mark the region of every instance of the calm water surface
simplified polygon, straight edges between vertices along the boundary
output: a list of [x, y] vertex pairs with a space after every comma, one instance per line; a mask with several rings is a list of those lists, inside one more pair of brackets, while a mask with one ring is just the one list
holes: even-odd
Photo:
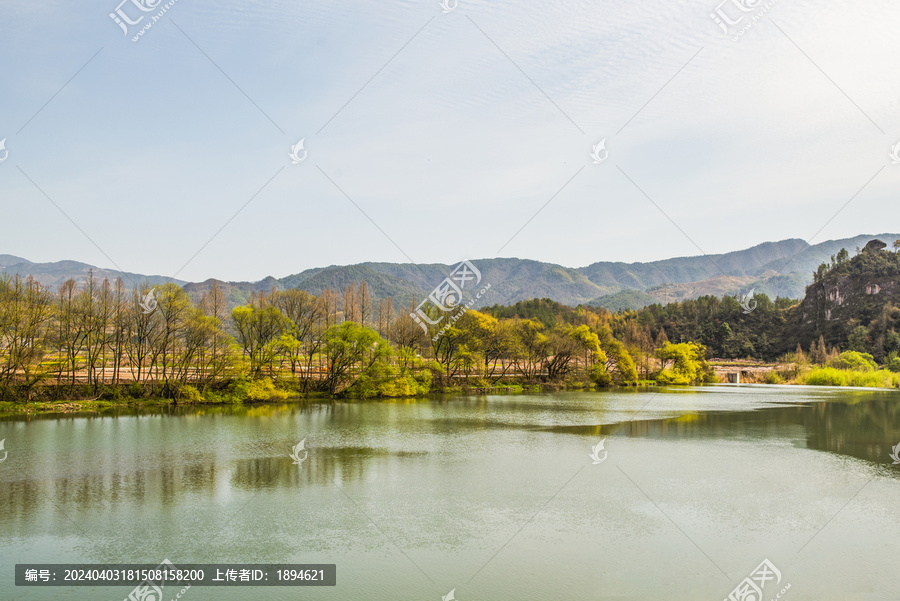
[[[782, 572], [781, 583], [768, 582], [762, 599], [771, 600], [789, 583], [784, 600], [898, 600], [900, 591], [900, 465], [892, 465], [891, 447], [900, 442], [900, 393], [796, 387], [739, 386], [641, 391], [457, 397], [411, 401], [200, 408], [0, 421], [0, 434], [10, 455], [0, 466], [0, 600], [122, 600], [132, 587], [16, 588], [12, 581], [14, 563], [159, 563], [337, 563], [336, 588], [191, 588], [183, 601], [256, 599], [439, 600], [453, 588], [458, 601], [601, 600], [722, 600], [766, 557]], [[299, 468], [289, 456], [292, 446], [305, 437], [309, 455]], [[593, 464], [591, 447], [605, 437], [606, 461]]]

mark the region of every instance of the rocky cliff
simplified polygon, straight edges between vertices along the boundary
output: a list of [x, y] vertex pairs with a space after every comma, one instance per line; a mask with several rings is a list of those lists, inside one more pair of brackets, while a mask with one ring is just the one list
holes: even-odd
[[854, 350], [864, 350], [880, 357], [892, 351], [899, 351], [900, 337], [897, 332], [900, 327], [900, 271], [900, 253], [885, 249], [885, 244], [874, 239], [858, 254], [851, 258], [845, 253], [839, 254], [831, 265], [821, 266], [801, 303], [792, 310], [792, 319], [788, 320], [787, 338], [796, 340], [805, 348], [821, 335], [830, 347], [835, 346], [845, 349], [854, 346], [865, 346]]

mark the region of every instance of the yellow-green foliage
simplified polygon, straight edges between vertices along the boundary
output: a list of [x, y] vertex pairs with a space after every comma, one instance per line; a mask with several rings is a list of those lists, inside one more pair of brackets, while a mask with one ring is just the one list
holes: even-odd
[[885, 369], [877, 371], [877, 365], [870, 354], [853, 351], [845, 351], [829, 362], [827, 367], [813, 369], [799, 378], [801, 382], [810, 385], [841, 386], [872, 387], [881, 387], [886, 388], [897, 387], [900, 382], [900, 374]]
[[657, 377], [657, 383], [661, 385], [685, 385], [715, 381], [715, 375], [706, 360], [706, 346], [693, 342], [674, 344], [667, 342], [657, 351], [657, 355], [665, 365], [671, 360], [672, 365], [661, 370]]
[[688, 385], [692, 383], [692, 378], [687, 374], [674, 372], [671, 368], [667, 368], [659, 372], [656, 379], [657, 384], [662, 385]]
[[289, 394], [282, 390], [277, 389], [269, 377], [249, 382], [245, 390], [246, 400], [253, 401], [264, 401], [283, 400], [288, 398]]
[[407, 368], [381, 361], [374, 362], [344, 393], [352, 398], [393, 397], [423, 396], [429, 392], [432, 381], [431, 371], [423, 367], [424, 362], [419, 359], [413, 359], [407, 358], [413, 363]]
[[776, 371], [773, 370], [766, 373], [765, 380], [767, 384], [784, 384], [785, 380], [783, 376]]
[[838, 357], [830, 361], [828, 366], [834, 368], [842, 370], [849, 370], [869, 372], [877, 370], [877, 365], [872, 355], [867, 353], [862, 353], [855, 351], [846, 351], [841, 353]]
[[845, 370], [829, 367], [825, 367], [812, 370], [803, 376], [802, 381], [808, 385], [839, 386], [874, 387], [890, 388], [900, 386], [900, 374], [895, 373], [887, 370], [873, 371]]
[[381, 383], [378, 387], [379, 396], [388, 397], [422, 396], [427, 393], [430, 388], [431, 377], [427, 371], [424, 375], [427, 382], [419, 382], [410, 374], [393, 378]]
[[608, 387], [613, 385], [613, 378], [603, 363], [598, 363], [593, 366], [591, 370], [591, 378], [596, 387]]
[[888, 358], [887, 365], [887, 369], [893, 372], [900, 372], [900, 357], [896, 356], [892, 356]]
[[199, 403], [203, 401], [203, 397], [197, 388], [191, 385], [181, 385], [177, 392], [177, 398], [179, 402], [195, 403]]

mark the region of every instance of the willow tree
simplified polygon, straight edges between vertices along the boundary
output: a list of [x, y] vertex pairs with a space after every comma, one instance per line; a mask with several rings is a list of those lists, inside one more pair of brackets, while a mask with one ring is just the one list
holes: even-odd
[[290, 289], [274, 293], [270, 302], [279, 309], [289, 322], [286, 330], [282, 333], [278, 344], [279, 348], [290, 364], [292, 375], [297, 376], [298, 370], [306, 388], [312, 375], [312, 363], [321, 346], [322, 334], [324, 330], [325, 307], [322, 301], [304, 290]]
[[268, 365], [270, 370], [278, 348], [277, 343], [282, 333], [289, 328], [289, 321], [276, 306], [260, 306], [246, 305], [237, 307], [232, 310], [232, 316], [235, 326], [238, 342], [249, 359], [251, 376], [257, 378], [261, 376], [263, 367]]
[[388, 342], [380, 337], [375, 330], [353, 322], [345, 322], [331, 327], [324, 333], [324, 351], [327, 363], [326, 388], [330, 394], [335, 394], [351, 386], [361, 377], [365, 376], [377, 365], [390, 359], [391, 348]]

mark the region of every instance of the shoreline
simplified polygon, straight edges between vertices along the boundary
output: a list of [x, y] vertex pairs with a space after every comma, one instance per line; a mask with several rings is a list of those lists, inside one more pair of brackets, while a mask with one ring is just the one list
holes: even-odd
[[[0, 419], [7, 417], [88, 414], [99, 414], [104, 411], [115, 409], [138, 409], [196, 407], [206, 406], [211, 407], [251, 407], [274, 403], [293, 404], [332, 402], [375, 401], [400, 401], [421, 400], [438, 396], [471, 396], [521, 394], [570, 391], [593, 392], [635, 390], [657, 388], [689, 388], [684, 386], [661, 386], [653, 383], [645, 382], [635, 386], [615, 386], [599, 388], [582, 386], [536, 385], [518, 385], [489, 388], [475, 388], [455, 387], [434, 391], [422, 396], [357, 398], [351, 397], [334, 397], [320, 393], [292, 396], [287, 398], [257, 399], [246, 399], [240, 402], [199, 401], [178, 401], [163, 398], [106, 400], [94, 399], [73, 399], [32, 402], [20, 402], [0, 401]], [[735, 383], [717, 382], [690, 386], [703, 386], [737, 388], [765, 387], [769, 388], [792, 387], [806, 387], [820, 389], [879, 392], [897, 391], [897, 387], [878, 387], [811, 385], [792, 382], [774, 384], [755, 382]]]

